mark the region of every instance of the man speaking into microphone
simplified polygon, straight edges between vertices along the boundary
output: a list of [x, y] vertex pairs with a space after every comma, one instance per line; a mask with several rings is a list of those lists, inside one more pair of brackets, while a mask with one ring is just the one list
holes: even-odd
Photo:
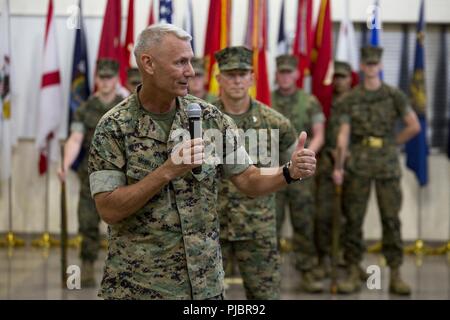
[[[147, 28], [139, 35], [134, 52], [142, 78], [142, 83], [131, 96], [109, 111], [99, 122], [91, 145], [89, 163], [91, 193], [94, 198], [100, 216], [108, 225], [109, 246], [99, 295], [106, 299], [221, 299], [223, 295], [223, 272], [221, 252], [219, 241], [219, 220], [216, 208], [219, 177], [227, 176], [241, 192], [253, 197], [272, 193], [287, 185], [287, 180], [295, 180], [313, 175], [315, 170], [315, 153], [303, 148], [305, 137], [301, 137], [298, 148], [292, 153], [290, 165], [284, 169], [279, 167], [273, 175], [263, 175], [251, 162], [239, 139], [234, 122], [212, 105], [187, 94], [188, 79], [194, 76], [192, 65], [191, 35], [173, 25], [158, 24]], [[213, 130], [222, 134], [223, 152], [219, 152], [223, 158], [220, 164], [204, 160], [203, 138], [188, 139], [175, 133], [189, 130], [188, 106], [194, 103], [200, 105], [202, 131]], [[229, 162], [230, 153], [235, 153], [241, 161]], [[200, 166], [202, 170], [197, 174], [193, 169]]]

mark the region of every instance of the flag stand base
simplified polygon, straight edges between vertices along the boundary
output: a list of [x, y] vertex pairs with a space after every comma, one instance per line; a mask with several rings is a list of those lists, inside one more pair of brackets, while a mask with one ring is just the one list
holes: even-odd
[[81, 235], [77, 235], [77, 236], [67, 241], [67, 245], [68, 247], [77, 248], [77, 249], [81, 247], [82, 241], [82, 237]]
[[373, 246], [368, 247], [367, 252], [370, 253], [377, 253], [381, 252], [382, 248], [382, 243], [383, 242], [379, 241], [372, 245]]
[[21, 247], [25, 246], [25, 241], [22, 239], [18, 237], [12, 232], [8, 232], [5, 238], [6, 239], [0, 240], [0, 246], [13, 247]]
[[431, 247], [425, 246], [424, 241], [420, 239], [417, 239], [414, 244], [410, 246], [405, 247], [404, 249], [404, 253], [407, 254], [414, 254], [418, 255], [431, 254], [433, 251]]
[[436, 255], [445, 255], [446, 253], [450, 253], [450, 239], [447, 243], [441, 246], [434, 249], [432, 253]]
[[47, 232], [45, 232], [41, 237], [32, 241], [32, 246], [37, 247], [45, 248], [49, 248], [53, 246], [58, 246], [60, 243], [60, 241], [50, 236], [51, 235]]

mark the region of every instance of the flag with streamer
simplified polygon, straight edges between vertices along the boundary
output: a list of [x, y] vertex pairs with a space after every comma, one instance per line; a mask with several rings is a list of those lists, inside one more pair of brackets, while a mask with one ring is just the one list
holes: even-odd
[[209, 7], [208, 21], [206, 33], [204, 54], [206, 70], [206, 82], [205, 86], [207, 91], [212, 94], [218, 96], [219, 94], [219, 86], [216, 79], [216, 75], [218, 74], [218, 65], [213, 54], [218, 51], [228, 46], [230, 42], [230, 31], [231, 12], [232, 0], [210, 0]]
[[415, 53], [414, 69], [410, 87], [411, 101], [412, 105], [418, 116], [421, 127], [420, 133], [406, 143], [405, 149], [407, 158], [406, 163], [408, 168], [414, 171], [415, 174], [421, 187], [425, 186], [428, 182], [428, 147], [426, 137], [427, 128], [426, 115], [426, 105], [427, 103], [425, 79], [425, 65], [424, 42], [425, 32], [424, 9], [424, 2], [422, 0], [420, 7], [419, 20], [417, 24], [417, 33]]

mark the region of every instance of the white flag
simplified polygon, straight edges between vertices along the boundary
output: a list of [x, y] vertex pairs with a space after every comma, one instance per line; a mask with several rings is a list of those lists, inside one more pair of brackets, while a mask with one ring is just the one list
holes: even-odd
[[349, 17], [349, 7], [348, 0], [346, 0], [344, 14], [343, 19], [340, 25], [336, 54], [335, 60], [346, 62], [349, 63], [351, 67], [353, 72], [358, 71], [359, 69], [359, 59], [357, 45], [354, 28], [352, 23]]
[[0, 28], [0, 180], [6, 180], [11, 176], [12, 166], [12, 147], [14, 143], [11, 119], [11, 103], [10, 70], [10, 47], [9, 43], [10, 35], [9, 8], [9, 0], [2, 0], [1, 5]]
[[49, 0], [49, 4], [45, 36], [44, 57], [39, 106], [36, 144], [41, 154], [39, 166], [41, 175], [47, 170], [47, 158], [52, 161], [56, 161], [59, 153], [57, 132], [62, 120], [62, 114], [63, 108], [61, 87], [60, 72], [57, 51], [56, 32], [53, 13], [53, 0]]

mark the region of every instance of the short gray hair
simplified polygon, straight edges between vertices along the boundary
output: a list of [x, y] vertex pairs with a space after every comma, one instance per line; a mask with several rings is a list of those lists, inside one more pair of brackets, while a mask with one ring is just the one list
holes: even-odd
[[138, 37], [137, 41], [134, 48], [134, 54], [137, 60], [140, 55], [144, 52], [153, 47], [161, 43], [162, 39], [166, 36], [170, 34], [174, 35], [181, 40], [190, 41], [192, 40], [192, 36], [184, 30], [172, 24], [157, 24], [150, 26], [143, 30]]

